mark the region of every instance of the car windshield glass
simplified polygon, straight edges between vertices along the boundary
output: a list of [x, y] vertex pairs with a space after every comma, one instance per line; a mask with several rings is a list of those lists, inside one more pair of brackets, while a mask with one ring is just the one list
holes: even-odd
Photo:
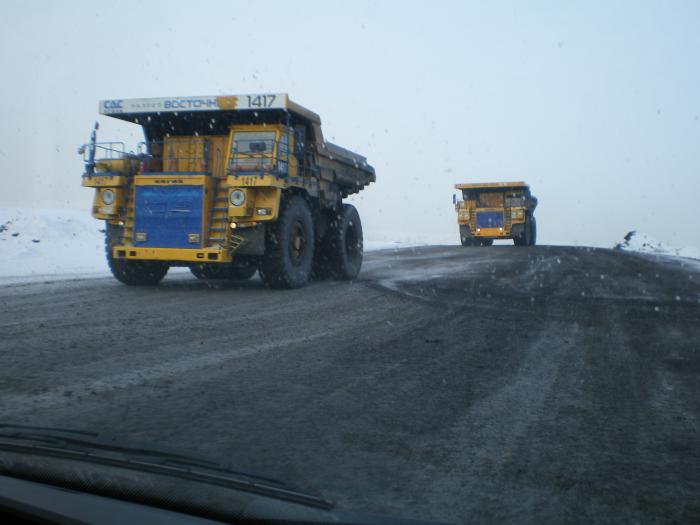
[[5, 504], [5, 475], [29, 483], [59, 483], [65, 495], [86, 491], [134, 499], [163, 486], [158, 504], [233, 523], [252, 510], [258, 523], [345, 522], [401, 523], [399, 519], [453, 523], [700, 523], [700, 1], [376, 1], [269, 0], [265, 2], [153, 0], [89, 1], [14, 0], [1, 3], [0, 32], [0, 507]]

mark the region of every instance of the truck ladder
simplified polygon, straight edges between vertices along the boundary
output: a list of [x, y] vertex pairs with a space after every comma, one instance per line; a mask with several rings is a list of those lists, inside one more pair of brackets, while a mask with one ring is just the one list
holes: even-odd
[[124, 245], [133, 246], [134, 234], [134, 225], [135, 221], [134, 216], [134, 206], [136, 186], [133, 182], [132, 183], [127, 194], [127, 200], [125, 204], [126, 214], [124, 221], [123, 237], [121, 241]]
[[212, 215], [207, 242], [207, 247], [226, 249], [232, 254], [242, 246], [247, 241], [243, 237], [230, 232], [228, 221], [228, 188], [224, 183], [226, 179], [215, 179], [216, 188], [212, 204]]
[[212, 209], [211, 220], [208, 233], [206, 247], [221, 248], [226, 247], [228, 234], [228, 189], [225, 183], [225, 179], [214, 178], [215, 187], [212, 205]]
[[244, 237], [231, 233], [230, 241], [229, 245], [229, 249], [232, 254], [240, 248], [247, 241]]

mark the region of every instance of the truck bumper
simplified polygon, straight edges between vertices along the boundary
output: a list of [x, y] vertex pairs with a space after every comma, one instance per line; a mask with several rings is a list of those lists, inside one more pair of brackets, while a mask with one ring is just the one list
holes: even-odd
[[460, 224], [460, 235], [464, 238], [473, 238], [502, 239], [511, 239], [523, 234], [524, 230], [524, 223], [513, 223], [510, 229], [490, 228], [477, 228], [472, 230], [467, 224]]
[[166, 261], [187, 263], [216, 262], [220, 262], [224, 263], [231, 262], [232, 258], [229, 253], [221, 249], [214, 249], [210, 248], [200, 249], [159, 248], [124, 246], [115, 246], [112, 250], [112, 255], [114, 259], [148, 260]]
[[511, 237], [511, 232], [504, 229], [494, 228], [478, 228], [471, 234], [475, 237], [494, 238], [492, 239], [501, 238], [506, 238], [506, 239]]
[[460, 235], [464, 238], [476, 238], [499, 239], [507, 239], [512, 238], [516, 233], [512, 230], [510, 231], [502, 230], [498, 228], [481, 228], [473, 230], [467, 225], [460, 225]]

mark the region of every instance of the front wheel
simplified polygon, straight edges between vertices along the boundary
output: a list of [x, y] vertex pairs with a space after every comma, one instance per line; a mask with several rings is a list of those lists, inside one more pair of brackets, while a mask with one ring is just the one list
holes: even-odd
[[297, 194], [284, 198], [278, 220], [269, 226], [266, 236], [266, 246], [259, 270], [262, 280], [269, 286], [273, 288], [297, 288], [303, 286], [308, 282], [312, 267], [314, 252], [314, 227], [311, 212], [305, 199]]
[[470, 229], [467, 225], [461, 225], [459, 226], [461, 245], [467, 247], [475, 245], [475, 239], [472, 237]]
[[110, 270], [115, 278], [124, 284], [128, 285], [141, 286], [156, 285], [164, 278], [168, 271], [169, 264], [158, 261], [145, 261], [121, 259], [115, 259], [112, 254], [112, 248], [120, 243], [123, 235], [123, 228], [107, 223], [107, 227], [105, 239], [105, 246], [106, 256]]

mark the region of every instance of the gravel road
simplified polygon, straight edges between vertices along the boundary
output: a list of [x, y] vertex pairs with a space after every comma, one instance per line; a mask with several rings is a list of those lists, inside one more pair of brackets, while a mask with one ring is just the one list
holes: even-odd
[[700, 522], [700, 263], [597, 249], [540, 246], [529, 248], [498, 246], [491, 248], [429, 247], [368, 253], [358, 282], [316, 282], [299, 291], [266, 290], [257, 277], [246, 283], [200, 281], [180, 272], [154, 288], [126, 287], [109, 278], [8, 284], [0, 289], [0, 422], [97, 430], [127, 441], [149, 442], [222, 459], [239, 469], [267, 474], [319, 492], [344, 508], [455, 522]]

